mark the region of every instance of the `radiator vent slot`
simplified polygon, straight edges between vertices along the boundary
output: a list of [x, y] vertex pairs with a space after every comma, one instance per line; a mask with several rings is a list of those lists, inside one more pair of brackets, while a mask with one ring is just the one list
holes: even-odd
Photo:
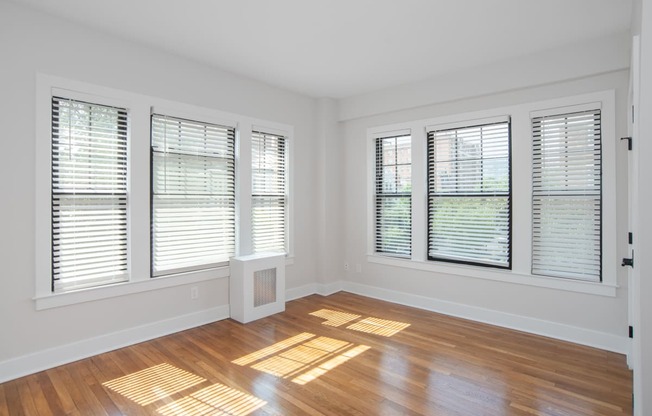
[[271, 268], [269, 269], [261, 270], [254, 272], [254, 307], [260, 307], [260, 306], [276, 302], [276, 268]]
[[235, 257], [230, 262], [230, 280], [229, 284], [230, 302], [230, 315], [232, 319], [245, 323], [280, 312], [285, 311], [285, 255], [274, 253]]

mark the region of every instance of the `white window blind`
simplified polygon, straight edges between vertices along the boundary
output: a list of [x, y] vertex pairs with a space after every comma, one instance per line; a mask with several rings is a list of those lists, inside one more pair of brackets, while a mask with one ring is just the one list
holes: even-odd
[[226, 264], [235, 251], [235, 128], [155, 114], [151, 118], [152, 180], [152, 233], [152, 275], [156, 276], [208, 268]]
[[411, 135], [406, 135], [392, 137], [384, 137], [375, 139], [375, 164], [376, 168], [375, 179], [375, 251], [379, 253], [409, 257], [411, 253], [411, 229], [412, 225], [411, 194]]
[[287, 145], [285, 137], [278, 135], [255, 131], [252, 134], [252, 240], [254, 253], [267, 252], [287, 252], [286, 241], [286, 211], [287, 207], [286, 170], [286, 149]]
[[127, 113], [125, 109], [111, 107], [58, 97], [52, 97], [52, 174], [51, 178], [52, 214], [52, 291], [63, 292], [125, 281], [128, 279], [127, 264]]
[[511, 184], [510, 161], [510, 121], [502, 121], [487, 124], [428, 131], [428, 177], [429, 181], [428, 224], [428, 259], [506, 268], [511, 267]]
[[532, 274], [596, 281], [601, 280], [601, 111], [595, 110], [533, 118], [532, 122], [533, 136], [533, 219]]

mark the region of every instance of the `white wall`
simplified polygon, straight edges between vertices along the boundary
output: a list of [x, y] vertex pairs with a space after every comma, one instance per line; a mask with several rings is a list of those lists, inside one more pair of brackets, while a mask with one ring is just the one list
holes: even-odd
[[343, 180], [343, 169], [341, 135], [337, 119], [338, 104], [336, 100], [328, 98], [322, 98], [317, 101], [317, 133], [320, 137], [319, 160], [318, 167], [321, 192], [318, 203], [319, 209], [318, 214], [321, 239], [320, 239], [318, 259], [318, 283], [317, 292], [324, 294], [330, 294], [338, 289], [332, 285], [339, 281], [341, 277], [343, 250], [342, 242], [344, 237], [342, 223], [343, 216], [340, 185]]
[[[321, 192], [316, 170], [319, 154], [313, 150], [319, 146], [315, 131], [316, 104], [314, 100], [147, 48], [0, 0], [0, 92], [0, 118], [2, 149], [0, 156], [0, 193], [2, 200], [0, 207], [0, 256], [2, 289], [0, 295], [0, 381], [31, 360], [36, 369], [44, 355], [28, 356], [52, 348], [57, 348], [48, 352], [52, 364], [76, 349], [79, 354], [92, 353], [113, 344], [159, 334], [169, 328], [178, 328], [221, 318], [228, 314], [228, 279], [218, 279], [199, 283], [200, 299], [191, 301], [189, 286], [180, 286], [40, 311], [35, 310], [33, 298], [35, 293], [34, 215], [35, 151], [35, 85], [37, 72], [103, 86], [277, 122], [294, 126], [295, 150], [293, 172], [295, 198], [294, 213], [294, 264], [287, 267], [287, 288], [293, 289], [314, 285], [317, 272], [317, 197]], [[89, 342], [95, 337], [103, 337], [100, 342]], [[60, 348], [74, 342], [74, 348]]]
[[[481, 320], [585, 343], [626, 353], [630, 345], [627, 339], [627, 281], [625, 271], [619, 268], [618, 275], [619, 286], [614, 297], [523, 285], [412, 269], [368, 262], [366, 226], [369, 213], [367, 207], [367, 128], [497, 108], [612, 89], [616, 91], [616, 138], [626, 134], [625, 118], [627, 101], [628, 70], [618, 71], [535, 87], [401, 110], [342, 122], [345, 158], [344, 207], [345, 260], [354, 266], [346, 275], [343, 287], [362, 293]], [[617, 143], [617, 234], [618, 260], [626, 255], [627, 207], [626, 147]], [[422, 98], [409, 95], [418, 87], [413, 85], [394, 93], [403, 102], [417, 102]], [[373, 103], [368, 111], [384, 108], [384, 104]], [[446, 92], [456, 89], [454, 84], [447, 86]], [[513, 73], [505, 72], [500, 77], [509, 78]], [[439, 97], [433, 93], [432, 102], [438, 102]], [[356, 264], [361, 264], [362, 273], [356, 271]], [[362, 115], [366, 110], [358, 108]], [[462, 84], [459, 90], [466, 91]]]
[[348, 120], [423, 106], [488, 95], [540, 85], [544, 85], [629, 68], [630, 35], [628, 31], [603, 38], [577, 43], [527, 56], [494, 62], [485, 66], [458, 71], [419, 82], [386, 89], [366, 94], [344, 98], [340, 102], [339, 120]]

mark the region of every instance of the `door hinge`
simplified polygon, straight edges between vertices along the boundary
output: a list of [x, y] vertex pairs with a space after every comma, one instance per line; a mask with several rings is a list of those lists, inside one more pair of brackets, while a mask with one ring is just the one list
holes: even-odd
[[623, 258], [622, 261], [621, 266], [628, 266], [633, 268], [634, 266], [634, 252], [632, 249], [632, 257], [630, 258]]
[[628, 142], [628, 150], [632, 151], [632, 137], [624, 137], [620, 138], [621, 142], [623, 140], [627, 140]]
[[633, 338], [633, 326], [630, 325], [628, 328], [629, 332], [628, 331], [629, 337], [629, 338]]
[[633, 234], [634, 233], [630, 232], [628, 234], [628, 244], [633, 244]]
[[632, 125], [635, 121], [635, 107], [633, 104], [631, 107], [631, 113]]

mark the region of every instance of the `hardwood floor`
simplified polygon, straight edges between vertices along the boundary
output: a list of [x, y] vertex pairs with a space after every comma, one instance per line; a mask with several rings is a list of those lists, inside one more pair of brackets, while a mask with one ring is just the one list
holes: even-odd
[[229, 319], [100, 355], [8, 382], [0, 385], [0, 415], [249, 415], [631, 415], [632, 376], [622, 355], [437, 314], [341, 292], [328, 297], [312, 296], [287, 303], [287, 312], [244, 325]]

